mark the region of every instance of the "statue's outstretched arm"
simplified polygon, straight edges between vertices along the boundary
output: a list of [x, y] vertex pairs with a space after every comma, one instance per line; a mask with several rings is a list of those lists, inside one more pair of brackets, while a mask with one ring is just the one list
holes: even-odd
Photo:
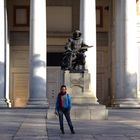
[[83, 42], [82, 41], [81, 47], [83, 47], [90, 48], [94, 46], [90, 46], [86, 44]]

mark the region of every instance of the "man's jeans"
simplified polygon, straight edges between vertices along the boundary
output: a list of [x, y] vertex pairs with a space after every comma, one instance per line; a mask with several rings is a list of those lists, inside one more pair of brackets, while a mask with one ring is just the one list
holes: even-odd
[[70, 130], [73, 131], [73, 127], [70, 116], [70, 110], [68, 109], [63, 109], [58, 111], [59, 117], [60, 128], [63, 132], [64, 131], [63, 118], [63, 114], [64, 114], [69, 126]]

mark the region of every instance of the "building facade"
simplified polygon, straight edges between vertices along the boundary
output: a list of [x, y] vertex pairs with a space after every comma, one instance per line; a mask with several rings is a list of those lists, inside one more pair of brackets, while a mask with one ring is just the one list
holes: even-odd
[[140, 4], [139, 0], [83, 0], [4, 0], [0, 0], [0, 7], [1, 22], [0, 29], [0, 70], [0, 106], [18, 107], [35, 106], [35, 107], [48, 105], [48, 101], [52, 105], [59, 90], [60, 85], [63, 84], [64, 77], [63, 76], [63, 72], [60, 67], [60, 63], [64, 50], [64, 46], [68, 39], [72, 34], [73, 31], [79, 29], [82, 33], [84, 42], [93, 46], [86, 54], [86, 67], [88, 68], [90, 75], [90, 89], [94, 96], [96, 101], [107, 106], [127, 106], [131, 107], [139, 105], [140, 77], [140, 48], [140, 33], [139, 35], [140, 23], [139, 19], [140, 13]]

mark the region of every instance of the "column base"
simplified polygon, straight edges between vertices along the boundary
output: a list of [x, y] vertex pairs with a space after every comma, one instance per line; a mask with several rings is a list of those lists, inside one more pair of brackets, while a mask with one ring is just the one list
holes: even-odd
[[140, 108], [139, 100], [137, 99], [127, 98], [125, 99], [121, 99], [115, 100], [114, 105], [114, 107], [125, 108]]
[[12, 107], [11, 100], [10, 99], [6, 99], [6, 101], [7, 107], [11, 108]]
[[6, 99], [0, 99], [0, 108], [8, 108], [8, 103], [7, 105]]
[[26, 108], [48, 108], [49, 106], [48, 100], [43, 98], [44, 99], [40, 98], [42, 99], [29, 99], [28, 103], [27, 104]]
[[[76, 120], [104, 120], [108, 119], [108, 111], [104, 105], [95, 104], [91, 105], [84, 104], [82, 105], [73, 105], [71, 111], [71, 119]], [[55, 110], [54, 107], [50, 107], [48, 110], [47, 115], [47, 119], [48, 119], [52, 120], [57, 118], [57, 117], [54, 113]]]

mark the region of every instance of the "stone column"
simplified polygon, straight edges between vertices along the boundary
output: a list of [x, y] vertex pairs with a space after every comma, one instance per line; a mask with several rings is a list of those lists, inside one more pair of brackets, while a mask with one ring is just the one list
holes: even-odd
[[30, 95], [29, 100], [28, 107], [47, 107], [46, 87], [46, 53], [47, 55], [46, 48], [46, 7], [46, 0], [30, 0], [30, 80], [29, 84], [30, 88], [29, 91]]
[[0, 15], [1, 19], [0, 30], [0, 107], [5, 107], [7, 106], [6, 102], [5, 93], [5, 86], [6, 88], [5, 82], [6, 84], [5, 77], [6, 65], [5, 54], [6, 56], [5, 49], [5, 43], [6, 39], [5, 36], [6, 38], [5, 27], [5, 0], [1, 0], [0, 3]]
[[140, 40], [139, 42], [140, 36], [140, 0], [137, 0], [136, 4], [137, 6], [136, 5], [137, 13], [137, 17], [136, 30], [136, 41], [138, 49], [138, 97], [140, 100]]
[[5, 68], [6, 73], [6, 77], [5, 78], [6, 82], [5, 85], [6, 83], [5, 92], [6, 102], [9, 108], [10, 106], [11, 108], [10, 94], [9, 95], [10, 91], [9, 79], [10, 77], [10, 47], [9, 36], [8, 21], [8, 16], [7, 5], [7, 1], [5, 1], [5, 43], [6, 53], [5, 51], [6, 55], [5, 54], [6, 62], [6, 70]]
[[94, 46], [91, 48], [89, 48], [86, 54], [86, 67], [88, 70], [90, 74], [90, 90], [91, 94], [95, 97], [95, 103], [97, 99], [96, 96], [96, 4], [95, 0], [80, 0], [80, 31], [82, 32], [83, 38], [84, 43], [90, 46]]
[[115, 100], [115, 104], [119, 104], [118, 105], [123, 107], [124, 106], [133, 107], [137, 106], [137, 91], [138, 93], [137, 87], [138, 61], [138, 57], [137, 52], [138, 52], [136, 44], [136, 1], [130, 0], [117, 0], [115, 4], [116, 5], [115, 10], [116, 8], [116, 26], [115, 24], [116, 30], [115, 41], [116, 47], [115, 52], [116, 50], [116, 69], [115, 67], [116, 72], [115, 73], [116, 77], [115, 84], [116, 88], [115, 92], [116, 92]]

